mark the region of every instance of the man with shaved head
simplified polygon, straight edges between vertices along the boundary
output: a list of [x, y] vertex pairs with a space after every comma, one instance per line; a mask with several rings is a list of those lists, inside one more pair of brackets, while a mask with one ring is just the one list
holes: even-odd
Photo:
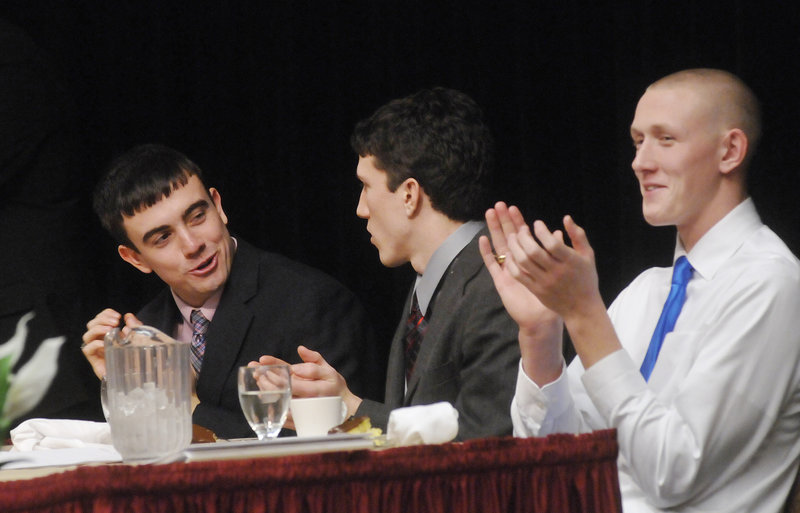
[[[652, 84], [640, 98], [630, 130], [636, 151], [632, 166], [639, 182], [644, 217], [650, 225], [678, 228], [672, 268], [650, 268], [637, 277], [606, 310], [599, 292], [594, 255], [585, 231], [566, 215], [563, 230], [550, 231], [540, 220], [530, 230], [518, 209], [499, 203], [486, 214], [495, 253], [507, 255], [499, 264], [486, 237], [481, 240], [481, 252], [508, 311], [518, 324], [521, 361], [512, 413], [515, 435], [526, 436], [616, 428], [620, 447], [618, 463], [624, 511], [680, 511], [781, 512], [797, 471], [800, 446], [800, 263], [779, 238], [762, 223], [746, 190], [745, 175], [760, 134], [759, 104], [751, 90], [738, 78], [721, 70], [697, 69], [674, 73]], [[561, 355], [561, 322], [566, 326], [578, 357], [566, 368]]]

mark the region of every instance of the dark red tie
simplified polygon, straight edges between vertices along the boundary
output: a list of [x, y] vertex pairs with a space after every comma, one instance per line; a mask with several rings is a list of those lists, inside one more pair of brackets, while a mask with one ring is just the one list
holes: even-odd
[[414, 369], [415, 364], [419, 349], [427, 327], [427, 321], [422, 314], [417, 301], [416, 294], [414, 294], [411, 310], [407, 320], [406, 333], [405, 361], [406, 379], [408, 381]]

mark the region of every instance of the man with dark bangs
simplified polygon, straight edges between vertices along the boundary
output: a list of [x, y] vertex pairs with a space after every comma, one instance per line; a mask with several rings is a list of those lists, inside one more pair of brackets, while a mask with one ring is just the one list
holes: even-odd
[[373, 340], [365, 312], [353, 294], [330, 277], [321, 272], [272, 253], [262, 251], [230, 235], [218, 190], [205, 186], [201, 169], [179, 152], [156, 144], [136, 147], [118, 158], [95, 190], [95, 209], [103, 225], [119, 243], [118, 252], [121, 258], [144, 273], [154, 272], [169, 286], [136, 315], [105, 309], [88, 323], [82, 350], [100, 379], [105, 375], [103, 336], [119, 324], [131, 327], [145, 323], [186, 342], [192, 340], [194, 320], [201, 314], [208, 322], [204, 354], [192, 355], [196, 389], [193, 423], [206, 427], [223, 439], [254, 436], [240, 408], [237, 389], [237, 369], [265, 353], [277, 354], [291, 362], [298, 342], [326, 353], [361, 390], [362, 366]]

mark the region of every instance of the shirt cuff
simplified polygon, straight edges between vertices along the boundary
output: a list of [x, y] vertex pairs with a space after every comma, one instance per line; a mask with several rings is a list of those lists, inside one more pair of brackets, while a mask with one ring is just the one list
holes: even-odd
[[540, 387], [525, 374], [520, 359], [515, 394], [512, 404], [512, 419], [514, 426], [514, 434], [518, 436], [542, 436], [549, 433], [549, 425], [553, 423], [547, 419], [558, 418], [562, 413], [571, 407], [572, 402], [566, 370], [566, 366], [562, 361], [562, 368], [560, 376], [552, 382]]

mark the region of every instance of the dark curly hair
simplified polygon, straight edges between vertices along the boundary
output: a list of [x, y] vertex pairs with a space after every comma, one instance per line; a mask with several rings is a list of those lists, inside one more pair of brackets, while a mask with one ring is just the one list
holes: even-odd
[[439, 87], [420, 91], [410, 96], [392, 101], [381, 107], [373, 115], [357, 124], [351, 137], [351, 146], [360, 157], [374, 156], [377, 167], [388, 174], [387, 185], [393, 192], [408, 178], [416, 179], [431, 201], [433, 208], [454, 220], [465, 221], [482, 218], [487, 205], [488, 193], [488, 181], [492, 172], [494, 144], [490, 131], [484, 122], [481, 110], [472, 98], [459, 91]]

